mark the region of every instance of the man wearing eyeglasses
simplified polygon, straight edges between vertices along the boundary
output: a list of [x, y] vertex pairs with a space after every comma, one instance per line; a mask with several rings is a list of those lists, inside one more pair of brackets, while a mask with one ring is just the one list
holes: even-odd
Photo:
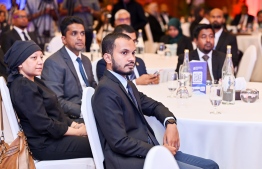
[[32, 40], [37, 43], [36, 36], [34, 32], [28, 32], [26, 28], [27, 28], [28, 24], [28, 20], [27, 16], [26, 11], [22, 10], [18, 10], [14, 12], [12, 18], [13, 29], [4, 33], [2, 37], [1, 43], [1, 47], [4, 53], [6, 53], [16, 40], [21, 40], [23, 41]]
[[115, 27], [122, 24], [131, 25], [130, 18], [130, 14], [127, 10], [123, 9], [119, 9], [121, 10], [117, 11], [115, 15], [114, 14], [115, 19], [115, 23], [114, 25]]

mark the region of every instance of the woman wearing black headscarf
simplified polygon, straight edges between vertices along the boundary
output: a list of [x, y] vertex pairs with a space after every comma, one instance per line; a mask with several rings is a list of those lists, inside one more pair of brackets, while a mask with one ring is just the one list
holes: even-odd
[[189, 38], [184, 35], [183, 35], [180, 22], [177, 18], [173, 18], [169, 20], [168, 26], [167, 35], [162, 36], [160, 40], [160, 42], [162, 42], [166, 44], [172, 44], [176, 43], [177, 45], [177, 55], [182, 54], [184, 53], [184, 49], [189, 49], [189, 51], [193, 50], [192, 42], [191, 42], [190, 38]]
[[27, 140], [34, 157], [38, 160], [55, 160], [77, 158], [92, 157], [92, 155], [86, 131], [84, 124], [78, 124], [67, 117], [62, 110], [58, 102], [56, 95], [49, 89], [45, 85], [39, 78], [35, 77], [41, 75], [43, 64], [42, 58], [43, 56], [40, 47], [32, 41], [16, 41], [4, 56], [5, 62], [8, 66], [9, 75], [7, 80], [12, 102], [18, 116], [24, 132], [27, 137]]

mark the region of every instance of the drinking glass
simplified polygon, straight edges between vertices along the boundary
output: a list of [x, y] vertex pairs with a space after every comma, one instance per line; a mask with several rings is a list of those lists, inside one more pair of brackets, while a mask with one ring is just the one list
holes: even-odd
[[209, 97], [210, 101], [214, 108], [214, 110], [209, 113], [213, 114], [220, 114], [222, 113], [218, 111], [217, 108], [221, 103], [222, 101], [222, 86], [218, 84], [212, 84], [210, 88], [210, 92]]
[[161, 56], [164, 56], [165, 54], [166, 47], [164, 43], [159, 43], [159, 47], [157, 51], [157, 54]]
[[167, 97], [173, 98], [174, 96], [175, 98], [174, 93], [176, 90], [178, 86], [178, 76], [177, 72], [173, 71], [169, 71], [167, 77], [167, 87], [170, 92], [170, 95]]

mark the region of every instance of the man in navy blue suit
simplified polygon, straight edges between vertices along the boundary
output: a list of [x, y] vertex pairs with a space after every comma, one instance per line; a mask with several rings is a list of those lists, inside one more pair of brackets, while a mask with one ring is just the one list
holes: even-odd
[[[141, 58], [137, 57], [136, 58], [134, 73], [130, 75], [129, 74], [129, 79], [133, 81], [134, 84], [139, 85], [158, 84], [159, 82], [159, 75], [152, 74], [148, 74], [146, 70], [146, 67], [144, 62]], [[118, 25], [115, 29], [113, 33], [122, 33], [126, 34], [131, 37], [134, 41], [135, 43], [137, 40], [137, 38], [135, 30], [130, 26], [125, 24], [121, 24], [123, 25]], [[106, 69], [106, 62], [103, 60], [105, 59], [102, 59], [98, 61], [96, 70], [97, 76], [99, 80], [101, 79]]]

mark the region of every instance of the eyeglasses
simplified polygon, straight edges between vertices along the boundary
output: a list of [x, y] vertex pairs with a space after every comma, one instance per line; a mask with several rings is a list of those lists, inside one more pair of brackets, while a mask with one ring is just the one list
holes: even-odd
[[20, 18], [18, 19], [27, 18], [27, 16], [25, 15], [14, 15], [13, 18], [15, 19]]
[[122, 18], [116, 19], [120, 22], [130, 21], [130, 20], [129, 16], [128, 18]]

